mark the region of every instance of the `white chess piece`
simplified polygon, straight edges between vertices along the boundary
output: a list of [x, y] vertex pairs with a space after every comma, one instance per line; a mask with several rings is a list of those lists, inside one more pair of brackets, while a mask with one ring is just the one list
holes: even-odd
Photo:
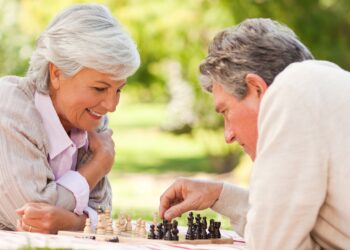
[[144, 220], [141, 220], [141, 225], [139, 231], [139, 236], [144, 237], [146, 236], [147, 232], [146, 228], [146, 224]]
[[158, 215], [158, 212], [154, 212], [153, 217], [153, 226], [154, 224], [156, 228], [157, 225]]
[[105, 234], [105, 229], [104, 216], [105, 215], [101, 214], [97, 216], [99, 217], [98, 218], [97, 229], [96, 234], [101, 234], [99, 235]]
[[92, 233], [91, 224], [90, 218], [87, 218], [85, 223], [84, 232], [84, 233], [91, 234]]
[[126, 220], [125, 215], [121, 214], [118, 219], [118, 225], [120, 232], [125, 232], [126, 230]]
[[126, 231], [128, 232], [132, 232], [132, 227], [131, 216], [129, 215], [127, 216]]
[[141, 226], [141, 218], [138, 218], [136, 222], [136, 225], [134, 231], [135, 234], [139, 234], [139, 233]]

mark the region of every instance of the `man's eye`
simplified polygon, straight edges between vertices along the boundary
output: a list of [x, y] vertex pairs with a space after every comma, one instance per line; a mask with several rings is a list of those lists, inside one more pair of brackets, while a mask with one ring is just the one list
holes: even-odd
[[118, 94], [121, 93], [122, 90], [121, 89], [117, 89], [116, 93]]
[[94, 87], [94, 89], [98, 92], [102, 92], [107, 88], [104, 88]]

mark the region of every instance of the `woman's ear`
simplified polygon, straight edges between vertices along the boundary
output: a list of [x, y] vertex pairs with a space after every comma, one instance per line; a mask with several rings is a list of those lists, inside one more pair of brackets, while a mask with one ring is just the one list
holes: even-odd
[[49, 65], [50, 82], [52, 87], [53, 88], [57, 90], [60, 86], [60, 75], [61, 73], [59, 69], [54, 64], [50, 62]]
[[250, 93], [257, 96], [260, 100], [265, 93], [268, 87], [268, 86], [264, 79], [259, 76], [259, 75], [251, 73], [250, 73], [246, 75], [245, 80], [246, 83], [248, 87], [248, 93]]

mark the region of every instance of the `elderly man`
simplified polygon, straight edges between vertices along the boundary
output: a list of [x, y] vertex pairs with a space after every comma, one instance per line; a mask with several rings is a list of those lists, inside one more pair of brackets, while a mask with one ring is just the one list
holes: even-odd
[[166, 190], [160, 199], [160, 215], [166, 219], [174, 218], [189, 210], [197, 210], [209, 208], [229, 217], [236, 231], [243, 235], [251, 249], [350, 249], [350, 200], [347, 195], [350, 188], [350, 156], [348, 152], [350, 145], [350, 74], [333, 63], [313, 60], [309, 51], [296, 37], [291, 30], [269, 19], [249, 19], [235, 27], [227, 29], [217, 35], [210, 46], [208, 55], [200, 67], [202, 84], [205, 89], [212, 92], [217, 112], [224, 116], [225, 124], [225, 139], [227, 143], [238, 141], [254, 161], [249, 193], [243, 189], [230, 184], [187, 179], [179, 179]]

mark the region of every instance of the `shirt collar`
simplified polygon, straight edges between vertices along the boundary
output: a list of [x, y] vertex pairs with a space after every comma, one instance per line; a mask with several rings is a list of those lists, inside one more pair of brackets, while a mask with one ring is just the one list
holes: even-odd
[[72, 128], [70, 138], [62, 125], [54, 107], [51, 99], [49, 95], [42, 94], [36, 91], [35, 96], [35, 105], [37, 109], [41, 115], [43, 122], [44, 127], [47, 133], [49, 142], [49, 155], [50, 159], [52, 159], [74, 144], [78, 148], [82, 147], [87, 145], [87, 132], [79, 129], [73, 129]]

